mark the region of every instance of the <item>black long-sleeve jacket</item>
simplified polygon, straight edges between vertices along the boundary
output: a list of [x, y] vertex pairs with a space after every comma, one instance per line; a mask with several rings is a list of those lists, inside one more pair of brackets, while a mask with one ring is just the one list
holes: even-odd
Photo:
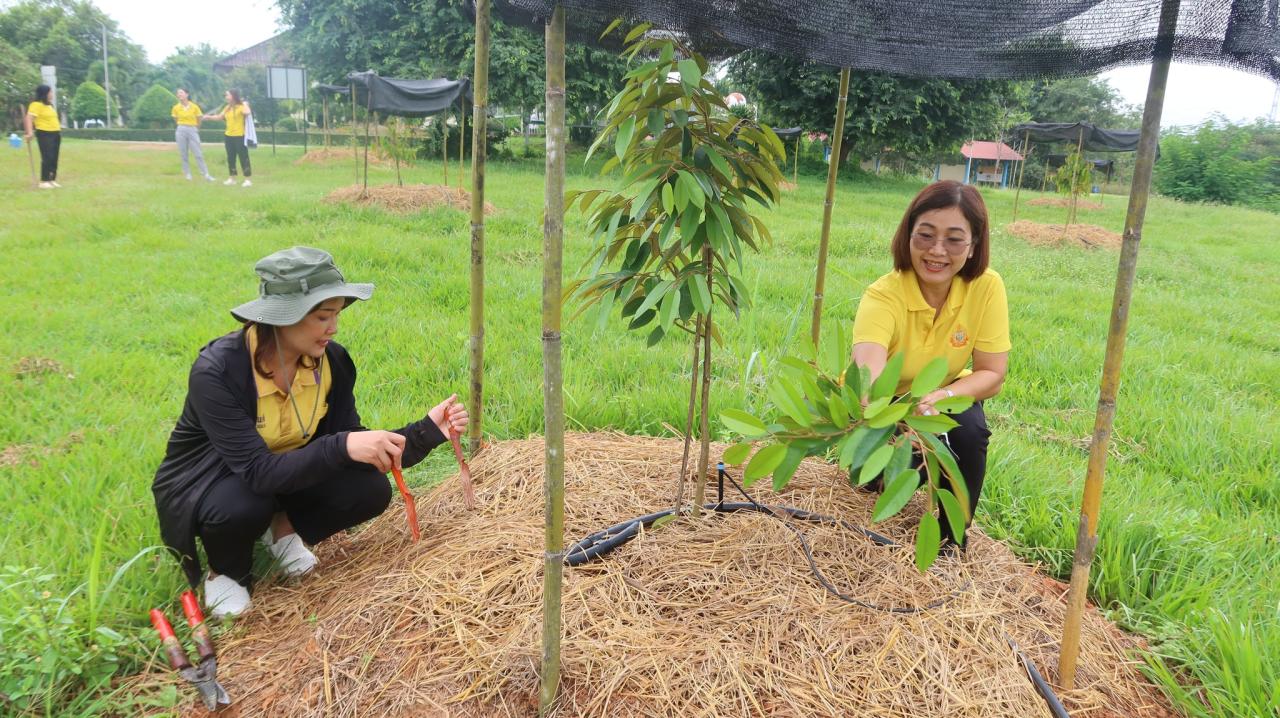
[[[197, 508], [207, 491], [218, 481], [244, 481], [253, 492], [266, 496], [285, 494], [319, 483], [363, 465], [351, 459], [346, 450], [347, 433], [363, 430], [353, 394], [357, 371], [346, 349], [332, 340], [325, 349], [331, 375], [327, 415], [318, 423], [314, 437], [301, 448], [278, 454], [271, 453], [256, 429], [257, 389], [243, 329], [218, 338], [202, 348], [189, 373], [187, 398], [152, 485], [163, 541], [178, 554], [189, 584], [196, 587], [202, 575], [195, 544]], [[396, 431], [407, 438], [401, 465], [411, 468], [446, 439], [432, 420], [425, 418]]]

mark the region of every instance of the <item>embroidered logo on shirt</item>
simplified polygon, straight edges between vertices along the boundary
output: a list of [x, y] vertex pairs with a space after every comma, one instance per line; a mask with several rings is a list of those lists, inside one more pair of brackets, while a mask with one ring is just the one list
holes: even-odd
[[266, 420], [264, 415], [258, 415], [256, 422], [256, 429], [260, 430], [264, 429], [266, 425]]
[[964, 347], [967, 343], [969, 338], [963, 326], [956, 327], [956, 329], [951, 338], [950, 342], [953, 347], [959, 348]]

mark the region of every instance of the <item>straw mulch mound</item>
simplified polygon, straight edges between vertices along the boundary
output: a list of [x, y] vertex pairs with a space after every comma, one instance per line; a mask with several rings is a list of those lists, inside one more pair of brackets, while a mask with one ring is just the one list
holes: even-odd
[[[908, 615], [869, 610], [836, 600], [815, 582], [793, 533], [775, 517], [742, 513], [683, 519], [650, 531], [601, 560], [565, 570], [561, 691], [556, 716], [957, 716], [1026, 717], [1050, 715], [1005, 639], [1011, 635], [1051, 678], [1064, 614], [1063, 587], [1019, 561], [1003, 546], [975, 529], [967, 559], [944, 559], [926, 576], [914, 571], [909, 551], [880, 547], [843, 529], [803, 524], [822, 572], [845, 592], [887, 607], [911, 607], [954, 596], [941, 608]], [[479, 508], [467, 512], [455, 480], [418, 498], [423, 541], [411, 543], [400, 501], [363, 531], [321, 545], [319, 569], [298, 584], [263, 586], [234, 638], [222, 637], [218, 672], [242, 716], [529, 716], [536, 712], [540, 639], [543, 441], [536, 438], [492, 444], [472, 463]], [[613, 434], [569, 435], [566, 450], [566, 534], [570, 541], [612, 524], [668, 504], [680, 458], [680, 441]], [[1156, 690], [1143, 682], [1127, 653], [1138, 645], [1090, 609], [1086, 617], [1078, 689], [1063, 697], [1075, 718], [1145, 718], [1168, 715]], [[873, 497], [854, 493], [833, 466], [807, 459], [784, 495], [755, 490], [760, 499], [821, 511], [867, 525]], [[877, 531], [909, 541], [918, 505]]]
[[1122, 243], [1122, 235], [1095, 225], [1083, 224], [1072, 224], [1064, 230], [1064, 224], [1046, 224], [1025, 220], [1020, 220], [1006, 226], [1006, 230], [1012, 235], [1023, 239], [1033, 246], [1051, 247], [1064, 246], [1081, 247], [1091, 249], [1119, 249]]
[[[470, 193], [457, 187], [417, 184], [401, 186], [391, 185], [371, 186], [366, 189], [361, 185], [353, 185], [337, 189], [327, 195], [325, 201], [333, 203], [344, 203], [359, 206], [373, 206], [401, 214], [407, 214], [442, 206], [450, 207], [466, 212], [470, 211]], [[495, 207], [486, 201], [484, 211], [486, 215], [494, 214]]]
[[795, 190], [798, 185], [794, 183], [783, 180], [778, 183], [778, 187], [780, 191], [790, 192]]
[[[345, 147], [315, 147], [310, 149], [293, 164], [298, 165], [342, 163], [353, 164], [359, 163], [363, 167], [364, 157], [362, 150], [357, 156], [349, 145]], [[370, 166], [387, 167], [394, 167], [394, 160], [389, 157], [381, 157], [375, 152], [371, 151], [368, 158]]]
[[[1059, 197], [1040, 197], [1028, 201], [1028, 205], [1033, 206], [1045, 206], [1066, 208], [1071, 205], [1070, 199]], [[1077, 201], [1077, 209], [1090, 210], [1099, 210], [1104, 208], [1103, 204], [1084, 200]]]

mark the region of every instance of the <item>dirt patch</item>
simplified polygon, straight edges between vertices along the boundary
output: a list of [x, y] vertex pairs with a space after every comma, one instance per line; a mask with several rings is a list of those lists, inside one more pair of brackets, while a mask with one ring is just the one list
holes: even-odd
[[778, 185], [779, 190], [788, 192], [793, 191], [797, 188], [798, 185], [784, 180], [779, 182]]
[[[356, 156], [350, 147], [340, 148], [336, 147], [324, 148], [320, 147], [309, 150], [293, 164], [297, 165], [336, 164], [343, 163], [364, 165], [364, 155], [362, 151]], [[371, 149], [368, 159], [370, 166], [387, 168], [396, 166], [393, 159], [381, 157]]]
[[39, 460], [44, 457], [69, 453], [75, 445], [82, 443], [84, 439], [83, 431], [76, 431], [68, 434], [51, 446], [43, 447], [33, 444], [14, 444], [6, 447], [0, 451], [0, 467], [17, 466], [24, 463], [34, 467], [39, 465]]
[[68, 378], [74, 378], [74, 374], [65, 372], [63, 366], [55, 360], [49, 358], [33, 356], [27, 356], [19, 359], [12, 369], [12, 373], [19, 379], [37, 377], [52, 374], [63, 374]]
[[1122, 243], [1122, 235], [1095, 225], [1083, 224], [1072, 224], [1064, 230], [1064, 224], [1046, 224], [1025, 220], [1020, 220], [1006, 226], [1006, 230], [1012, 235], [1020, 238], [1035, 246], [1051, 247], [1060, 246], [1070, 246], [1090, 248], [1118, 249]]
[[[333, 203], [343, 203], [358, 206], [374, 206], [399, 214], [407, 214], [437, 207], [446, 206], [466, 212], [470, 211], [470, 192], [449, 186], [418, 184], [401, 186], [387, 185], [373, 186], [366, 189], [361, 185], [354, 185], [337, 189], [326, 196], [325, 201]], [[493, 205], [486, 201], [484, 209], [486, 216], [496, 211]]]
[[[1065, 208], [1071, 205], [1070, 199], [1059, 197], [1043, 197], [1030, 200], [1026, 203], [1031, 206], [1045, 206]], [[1099, 210], [1104, 208], [1104, 204], [1085, 200], [1080, 200], [1077, 204], [1077, 209], [1090, 210]]]
[[[1012, 638], [1052, 682], [1066, 607], [1063, 589], [974, 527], [965, 557], [944, 557], [924, 576], [914, 569], [911, 551], [879, 545], [833, 523], [794, 523], [812, 548], [815, 561], [832, 585], [877, 609], [837, 600], [817, 582], [790, 526], [771, 516], [742, 512], [683, 518], [649, 530], [605, 558], [564, 570], [562, 673], [556, 716], [916, 716], [963, 715], [971, 718], [1048, 715], [1008, 641]], [[456, 477], [422, 494], [417, 503], [424, 540], [411, 543], [400, 499], [366, 529], [319, 545], [319, 569], [300, 583], [261, 586], [251, 610], [219, 647], [219, 676], [244, 716], [311, 716], [342, 715], [494, 717], [534, 715], [537, 703], [543, 551], [543, 441], [538, 438], [490, 444], [472, 463], [479, 507], [466, 511]], [[670, 504], [681, 456], [681, 441], [614, 434], [570, 434], [565, 449], [566, 535], [569, 541]], [[1173, 715], [1159, 691], [1144, 680], [1130, 652], [1143, 646], [1091, 608], [1085, 612], [1076, 690], [1057, 692], [1073, 715], [1151, 718]], [[868, 527], [875, 496], [852, 491], [836, 466], [806, 458], [783, 494], [753, 488], [757, 499], [831, 515]], [[901, 516], [873, 528], [896, 541], [911, 542], [923, 503], [917, 496]], [[135, 677], [137, 691], [177, 682], [170, 672]], [[184, 715], [202, 714], [189, 702]]]

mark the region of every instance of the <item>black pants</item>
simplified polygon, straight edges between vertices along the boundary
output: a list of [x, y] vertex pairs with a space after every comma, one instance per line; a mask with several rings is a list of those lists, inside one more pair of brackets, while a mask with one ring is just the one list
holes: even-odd
[[249, 151], [243, 136], [224, 136], [224, 140], [230, 177], [237, 176], [236, 161], [238, 156], [244, 177], [251, 178], [251, 169]]
[[390, 502], [391, 488], [387, 477], [369, 466], [350, 471], [337, 477], [295, 493], [273, 496], [254, 494], [239, 478], [227, 478], [214, 485], [203, 498], [196, 513], [197, 533], [201, 538], [211, 571], [234, 579], [246, 586], [250, 585], [254, 544], [270, 525], [273, 514], [283, 510], [303, 541], [314, 545], [337, 533], [382, 514]]
[[[975, 514], [985, 477], [987, 452], [991, 433], [987, 426], [982, 402], [975, 402], [969, 409], [959, 414], [951, 415], [960, 425], [943, 435], [942, 442], [949, 446], [968, 489], [971, 517]], [[941, 542], [943, 546], [955, 542], [945, 510], [939, 507], [939, 520], [941, 527]], [[877, 479], [866, 486], [866, 490], [878, 492], [883, 490], [882, 479]], [[914, 459], [914, 466], [919, 467], [922, 463], [918, 454]], [[941, 487], [949, 489], [949, 481], [943, 477]], [[921, 470], [921, 483], [928, 479]]]
[[35, 130], [41, 158], [40, 182], [48, 182], [56, 180], [60, 148], [61, 132], [55, 131]]

